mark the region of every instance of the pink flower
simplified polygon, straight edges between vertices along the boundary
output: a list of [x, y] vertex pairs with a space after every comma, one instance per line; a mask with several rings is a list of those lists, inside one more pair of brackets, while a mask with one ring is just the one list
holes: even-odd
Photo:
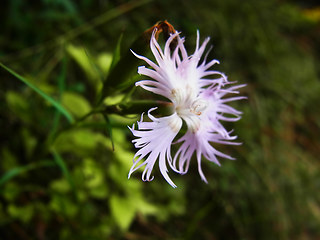
[[[197, 32], [196, 50], [189, 57], [184, 46], [184, 38], [180, 38], [179, 33], [172, 34], [166, 43], [163, 51], [155, 38], [156, 28], [150, 40], [150, 48], [156, 60], [157, 64], [145, 57], [133, 53], [136, 57], [145, 61], [151, 68], [143, 66], [138, 67], [138, 73], [146, 76], [150, 79], [136, 82], [136, 86], [140, 86], [146, 90], [165, 97], [172, 103], [174, 111], [170, 116], [156, 118], [151, 113], [155, 108], [148, 110], [148, 116], [151, 121], [144, 121], [143, 113], [136, 129], [134, 125], [130, 129], [136, 138], [132, 141], [138, 150], [134, 157], [133, 164], [128, 177], [136, 170], [145, 165], [142, 177], [143, 181], [153, 181], [152, 170], [157, 160], [161, 174], [172, 187], [176, 187], [168, 175], [167, 163], [175, 171], [184, 175], [188, 170], [191, 159], [194, 153], [197, 159], [199, 173], [203, 181], [207, 182], [201, 168], [201, 161], [202, 157], [219, 165], [218, 157], [229, 159], [233, 158], [215, 149], [210, 143], [231, 144], [240, 144], [231, 141], [236, 139], [236, 136], [231, 136], [231, 131], [227, 131], [220, 121], [236, 121], [240, 119], [240, 112], [225, 103], [246, 98], [241, 96], [224, 98], [226, 94], [233, 94], [238, 93], [237, 89], [245, 85], [239, 85], [225, 88], [231, 84], [223, 73], [209, 69], [219, 62], [215, 60], [206, 62], [207, 54], [201, 62], [209, 37], [199, 47], [199, 32]], [[188, 131], [175, 142], [180, 144], [176, 153], [172, 158], [171, 147], [184, 122]], [[175, 38], [177, 45], [173, 51], [170, 50], [170, 45]]]

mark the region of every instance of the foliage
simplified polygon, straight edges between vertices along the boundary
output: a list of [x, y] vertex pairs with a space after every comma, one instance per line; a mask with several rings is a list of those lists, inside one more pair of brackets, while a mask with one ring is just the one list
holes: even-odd
[[[320, 101], [319, 8], [306, 1], [302, 4], [292, 1], [262, 1], [246, 0], [241, 2], [232, 0], [220, 1], [148, 1], [138, 0], [128, 1], [64, 1], [42, 0], [36, 3], [13, 0], [4, 4], [0, 10], [2, 26], [0, 37], [0, 101], [0, 143], [0, 233], [1, 239], [238, 239], [316, 239], [320, 237], [319, 153], [320, 113], [318, 107]], [[134, 73], [141, 62], [129, 56], [129, 49], [135, 46], [142, 33], [156, 22], [166, 19], [186, 37], [191, 53], [197, 27], [202, 37], [211, 36], [214, 47], [209, 56], [220, 60], [219, 70], [225, 72], [229, 78], [247, 84], [242, 93], [249, 99], [236, 104], [244, 113], [241, 122], [231, 124], [243, 145], [232, 147], [218, 146], [222, 151], [237, 157], [237, 161], [223, 161], [220, 168], [208, 162], [203, 165], [209, 184], [202, 183], [194, 164], [186, 176], [171, 175], [179, 187], [173, 190], [155, 169], [155, 180], [149, 183], [142, 182], [138, 173], [128, 181], [127, 175], [132, 163], [134, 150], [130, 141], [132, 137], [126, 126], [130, 126], [139, 118], [139, 114], [153, 104], [152, 98], [133, 86], [139, 75]]]

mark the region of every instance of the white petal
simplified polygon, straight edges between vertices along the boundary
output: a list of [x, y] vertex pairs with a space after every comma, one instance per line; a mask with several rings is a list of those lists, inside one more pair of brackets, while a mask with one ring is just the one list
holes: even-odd
[[[143, 122], [143, 120], [139, 121], [138, 127], [141, 126], [141, 128], [135, 131], [134, 126], [130, 129], [134, 135], [139, 138], [133, 140], [135, 147], [140, 148], [134, 157], [134, 163], [129, 173], [128, 177], [136, 170], [142, 166], [146, 165], [146, 166], [143, 172], [142, 179], [145, 181], [150, 181], [154, 178], [151, 176], [152, 170], [156, 161], [159, 160], [159, 165], [160, 171], [163, 176], [166, 180], [172, 187], [176, 187], [176, 186], [169, 177], [167, 173], [168, 171], [166, 165], [167, 161], [171, 165], [172, 160], [171, 157], [171, 146], [172, 142], [179, 131], [182, 125], [182, 120], [175, 114], [167, 117], [157, 118], [153, 117], [150, 112], [157, 108], [149, 109], [148, 115], [152, 122]], [[141, 163], [142, 159], [147, 156], [147, 158]]]

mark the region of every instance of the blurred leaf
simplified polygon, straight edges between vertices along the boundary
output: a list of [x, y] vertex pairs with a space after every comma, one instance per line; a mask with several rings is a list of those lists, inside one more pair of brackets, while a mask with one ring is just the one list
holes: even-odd
[[90, 196], [96, 199], [106, 199], [108, 196], [108, 192], [109, 194], [108, 190], [107, 185], [101, 185], [103, 184], [99, 185], [95, 187], [90, 189]]
[[67, 197], [62, 195], [55, 194], [51, 199], [49, 205], [51, 209], [60, 214], [63, 216], [70, 217], [75, 217], [79, 210], [79, 207]]
[[30, 107], [28, 102], [23, 95], [17, 92], [11, 91], [7, 91], [5, 97], [10, 110], [23, 121], [28, 122], [31, 120], [31, 117], [29, 113], [29, 109]]
[[51, 97], [45, 93], [26, 79], [15, 72], [2, 64], [1, 62], [0, 65], [0, 66], [6, 70], [14, 76], [36, 92], [46, 100], [51, 103], [54, 107], [66, 117], [69, 121], [71, 123], [74, 121], [72, 117], [68, 111], [55, 100]]
[[116, 147], [114, 154], [115, 158], [119, 161], [113, 161], [110, 165], [108, 172], [113, 181], [123, 188], [126, 193], [127, 198], [130, 203], [130, 207], [141, 213], [145, 215], [155, 215], [160, 214], [158, 210], [158, 206], [154, 203], [148, 202], [143, 194], [142, 189], [141, 183], [139, 179], [132, 179], [128, 180], [127, 175], [130, 168], [132, 164], [133, 153], [126, 148], [130, 145], [126, 140], [124, 132], [119, 130], [115, 129], [114, 134], [114, 139]]
[[320, 224], [320, 209], [319, 205], [315, 199], [308, 199], [307, 201], [307, 205], [311, 212], [318, 221]]
[[63, 6], [63, 8], [65, 8], [69, 13], [76, 14], [77, 12], [76, 6], [75, 3], [70, 0], [55, 0], [57, 1], [53, 1], [52, 3], [56, 3], [55, 4]]
[[75, 116], [77, 117], [81, 117], [85, 115], [90, 112], [91, 108], [90, 104], [89, 103], [85, 98], [78, 94], [71, 92], [64, 92], [61, 97], [61, 104], [71, 113]]
[[116, 195], [112, 195], [110, 199], [110, 206], [112, 215], [114, 218], [117, 224], [120, 228], [122, 231], [126, 231], [129, 227], [133, 220], [134, 219], [136, 210], [131, 201], [133, 201], [132, 200], [128, 198], [124, 198]]
[[[96, 61], [97, 57], [93, 58], [90, 54], [86, 48], [85, 50], [86, 54], [92, 68], [95, 72], [97, 76], [98, 76], [101, 83], [104, 81], [105, 75], [104, 76], [103, 72], [96, 63]], [[97, 91], [99, 91], [102, 86], [102, 84], [100, 84], [96, 87], [98, 87]]]
[[117, 104], [121, 102], [125, 96], [124, 94], [116, 94], [118, 95], [110, 96], [105, 98], [103, 103], [106, 105], [113, 105]]
[[133, 76], [133, 72], [136, 71], [137, 67], [139, 64], [139, 59], [136, 58], [131, 51], [134, 51], [141, 55], [147, 50], [149, 46], [149, 42], [151, 35], [150, 29], [148, 29], [135, 39], [130, 48], [126, 49], [122, 57], [120, 57], [120, 42], [122, 38], [121, 36], [119, 40], [115, 52], [114, 60], [112, 64], [112, 67], [103, 85], [99, 102], [100, 103], [107, 97], [116, 93], [118, 93], [127, 89], [131, 86], [134, 86], [133, 81], [131, 81], [131, 77]]
[[58, 179], [51, 182], [50, 188], [55, 191], [61, 193], [65, 193], [69, 192], [71, 188], [70, 189], [70, 185], [68, 181], [64, 178], [60, 179]]
[[102, 84], [100, 80], [100, 77], [98, 72], [94, 67], [94, 63], [91, 62], [91, 59], [89, 59], [88, 55], [84, 47], [76, 46], [75, 46], [71, 44], [67, 45], [66, 50], [69, 54], [79, 65], [86, 75], [92, 86], [97, 90], [99, 89]]
[[86, 129], [71, 129], [73, 130], [66, 131], [60, 134], [57, 138], [54, 143], [54, 147], [57, 151], [61, 153], [68, 152], [73, 153], [79, 156], [85, 155], [86, 156], [96, 150], [97, 146], [101, 145], [105, 147], [110, 148], [111, 144], [110, 145], [110, 140], [100, 133], [94, 132], [90, 130]]
[[303, 13], [306, 17], [312, 21], [316, 22], [320, 22], [320, 7], [315, 7], [313, 8], [304, 10]]
[[28, 171], [29, 168], [27, 167], [18, 167], [14, 168], [5, 173], [0, 179], [0, 186], [12, 178], [25, 172]]
[[106, 127], [112, 144], [112, 148], [113, 152], [115, 150], [114, 145], [113, 137], [112, 132], [112, 128], [110, 120], [108, 116], [109, 115], [103, 114], [104, 118], [106, 122]]
[[33, 205], [19, 206], [13, 205], [15, 204], [10, 204], [8, 207], [8, 212], [11, 217], [18, 219], [25, 223], [29, 222], [31, 219], [34, 213], [34, 210]]
[[116, 129], [114, 129], [114, 143], [116, 146], [116, 148], [114, 152], [114, 156], [118, 161], [113, 162], [109, 168], [108, 171], [109, 174], [116, 183], [123, 188], [127, 188], [129, 183], [128, 180], [128, 172], [133, 162], [134, 153], [130, 151], [127, 147], [130, 143], [126, 141], [124, 132], [120, 130]]
[[111, 54], [107, 53], [101, 53], [101, 54], [97, 56], [97, 63], [98, 67], [102, 70], [104, 78], [105, 78], [105, 75], [106, 77], [110, 69], [111, 63], [113, 59]]
[[92, 67], [89, 60], [87, 55], [85, 49], [82, 47], [75, 46], [71, 44], [70, 44], [66, 46], [66, 50], [69, 54], [80, 66], [90, 79], [96, 79], [97, 77], [96, 73]]
[[27, 165], [19, 167], [16, 167], [6, 172], [5, 174], [1, 176], [0, 181], [0, 186], [2, 185], [9, 180], [21, 174], [34, 169], [41, 167], [51, 167], [55, 165], [52, 161], [46, 160], [43, 161], [38, 163], [31, 163]]
[[121, 44], [123, 36], [123, 34], [121, 34], [118, 40], [117, 44], [113, 53], [112, 61], [111, 64], [110, 69], [112, 72], [112, 70], [119, 61], [121, 57]]
[[[58, 76], [58, 81], [59, 97], [60, 102], [61, 100], [61, 95], [64, 93], [65, 89], [65, 85], [67, 70], [67, 59], [65, 55], [64, 56], [62, 60], [62, 65], [61, 70]], [[56, 111], [54, 116], [53, 121], [52, 127], [50, 133], [50, 134], [48, 137], [48, 142], [51, 143], [55, 136], [58, 130], [60, 122], [60, 117], [61, 115], [59, 111]], [[73, 110], [72, 107], [71, 110]], [[63, 103], [62, 104], [63, 106]]]
[[83, 162], [83, 166], [82, 170], [84, 177], [84, 185], [88, 188], [90, 195], [91, 196], [95, 198], [102, 199], [106, 198], [108, 193], [108, 188], [106, 184], [105, 183], [104, 172], [103, 170], [94, 160], [90, 159], [85, 159]]
[[18, 164], [18, 160], [14, 154], [14, 153], [11, 152], [7, 147], [3, 147], [1, 153], [1, 158], [0, 156], [1, 162], [1, 166], [3, 171], [6, 171], [11, 169], [17, 166]]
[[55, 161], [60, 168], [64, 176], [65, 176], [71, 187], [71, 188], [75, 194], [75, 186], [73, 180], [70, 175], [69, 171], [63, 159], [57, 151], [53, 150], [52, 151]]
[[62, 64], [60, 72], [58, 76], [58, 85], [59, 93], [62, 94], [65, 90], [66, 81], [67, 69], [67, 57], [64, 55], [62, 59], [62, 63], [60, 64]]
[[86, 184], [88, 188], [94, 188], [102, 184], [103, 182], [103, 173], [101, 168], [91, 159], [85, 159], [83, 163], [83, 172], [85, 179], [85, 184]]
[[38, 142], [36, 137], [32, 135], [29, 129], [27, 128], [23, 128], [21, 132], [22, 138], [24, 139], [22, 139], [24, 143], [24, 147], [26, 152], [25, 153], [26, 157], [31, 157], [34, 152], [35, 148], [36, 147]]
[[113, 226], [113, 219], [109, 217], [104, 216], [103, 218], [102, 216], [101, 222], [99, 226], [99, 231], [100, 231], [102, 235], [107, 237], [112, 233], [113, 229], [112, 224]]
[[18, 197], [22, 190], [18, 184], [12, 181], [11, 182], [7, 182], [2, 188], [1, 186], [1, 194], [4, 198], [6, 200], [9, 202], [14, 202], [17, 197]]

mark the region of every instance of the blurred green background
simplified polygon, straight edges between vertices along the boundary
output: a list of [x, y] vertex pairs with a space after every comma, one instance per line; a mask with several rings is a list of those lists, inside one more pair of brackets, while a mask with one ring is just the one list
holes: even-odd
[[[320, 234], [320, 110], [320, 6], [318, 1], [268, 0], [264, 1], [208, 0], [191, 1], [103, 0], [45, 0], [33, 1], [12, 0], [3, 2], [0, 11], [0, 62], [21, 75], [20, 79], [0, 67], [0, 239], [44, 240], [49, 239], [285, 239], [320, 239]], [[178, 186], [175, 190], [163, 179], [156, 167], [153, 172], [156, 178], [150, 183], [141, 182], [139, 171], [128, 181], [127, 177], [135, 150], [131, 144], [132, 136], [126, 125], [131, 125], [138, 119], [138, 115], [119, 116], [110, 112], [103, 115], [97, 113], [82, 119], [95, 105], [105, 79], [119, 58], [126, 60], [125, 55], [135, 39], [159, 20], [167, 20], [186, 37], [186, 46], [190, 54], [195, 47], [196, 29], [200, 30], [201, 40], [210, 35], [213, 47], [209, 57], [221, 60], [218, 70], [226, 73], [231, 81], [248, 84], [241, 93], [249, 99], [232, 104], [244, 114], [239, 122], [225, 125], [238, 135], [241, 146], [217, 146], [218, 150], [236, 157], [237, 161], [221, 160], [222, 168], [204, 160], [202, 166], [208, 180], [208, 185], [201, 181], [194, 161], [187, 175], [169, 174]], [[128, 82], [131, 89], [137, 76], [135, 68], [122, 67], [122, 71], [129, 73]], [[123, 95], [117, 93], [107, 97], [106, 104], [121, 103]], [[144, 64], [136, 60], [135, 65]]]

